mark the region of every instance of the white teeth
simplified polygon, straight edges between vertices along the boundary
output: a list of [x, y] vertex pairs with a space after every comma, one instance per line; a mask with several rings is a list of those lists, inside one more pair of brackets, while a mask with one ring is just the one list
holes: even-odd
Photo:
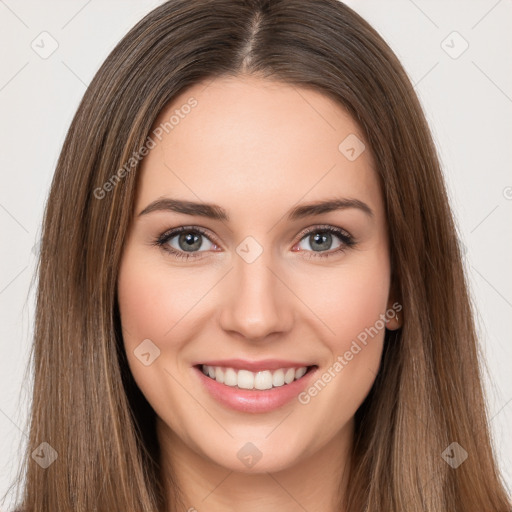
[[232, 387], [237, 386], [238, 381], [237, 377], [237, 373], [231, 368], [226, 368], [224, 376], [224, 384], [225, 384]]
[[232, 368], [215, 367], [206, 365], [202, 365], [202, 372], [206, 375], [215, 380], [228, 386], [251, 390], [251, 389], [264, 390], [270, 389], [273, 387], [279, 387], [288, 384], [304, 376], [307, 371], [307, 367], [293, 368], [285, 368], [272, 371], [268, 370], [253, 372], [247, 370], [241, 369], [237, 371]]
[[295, 378], [295, 369], [291, 368], [290, 368], [288, 369], [287, 369], [285, 374], [284, 376], [284, 380], [286, 384], [292, 383]]
[[263, 371], [257, 372], [254, 381], [254, 388], [260, 390], [271, 389], [273, 384], [273, 380], [272, 373], [268, 371]]
[[272, 384], [274, 387], [278, 387], [283, 386], [285, 382], [284, 373], [283, 371], [277, 371], [273, 373], [272, 378]]
[[251, 372], [246, 370], [239, 370], [238, 373], [238, 387], [244, 389], [253, 389], [254, 387], [254, 379], [255, 375]]
[[299, 379], [300, 378], [306, 373], [307, 369], [308, 368], [301, 367], [303, 368], [298, 368], [295, 373], [295, 379]]
[[215, 370], [215, 380], [216, 380], [221, 383], [224, 383], [224, 372], [222, 368], [218, 367], [216, 367]]

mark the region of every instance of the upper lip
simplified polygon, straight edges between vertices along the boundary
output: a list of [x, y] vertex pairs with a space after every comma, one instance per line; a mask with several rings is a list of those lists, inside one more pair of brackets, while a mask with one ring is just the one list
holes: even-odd
[[206, 361], [195, 364], [194, 366], [199, 366], [203, 365], [214, 366], [227, 367], [235, 369], [243, 369], [254, 372], [268, 370], [276, 370], [282, 368], [296, 368], [314, 366], [313, 364], [305, 362], [300, 362], [287, 360], [271, 359], [256, 361], [251, 361], [240, 359], [228, 359], [226, 360], [218, 360]]

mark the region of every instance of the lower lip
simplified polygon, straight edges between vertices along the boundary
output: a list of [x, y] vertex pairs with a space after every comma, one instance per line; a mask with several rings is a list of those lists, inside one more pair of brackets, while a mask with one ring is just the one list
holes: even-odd
[[269, 412], [279, 408], [292, 400], [306, 388], [312, 377], [318, 369], [318, 367], [311, 368], [303, 377], [288, 384], [267, 390], [246, 390], [228, 386], [220, 383], [213, 379], [205, 375], [200, 367], [193, 367], [201, 381], [213, 398], [222, 404], [228, 407], [242, 412], [251, 413], [260, 413]]

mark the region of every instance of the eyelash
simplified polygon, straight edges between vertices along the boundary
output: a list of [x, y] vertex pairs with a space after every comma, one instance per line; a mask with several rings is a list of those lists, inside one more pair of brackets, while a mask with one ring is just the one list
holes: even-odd
[[[321, 225], [306, 229], [306, 230], [300, 233], [299, 242], [303, 240], [305, 237], [314, 233], [328, 233], [336, 235], [340, 240], [343, 245], [332, 251], [323, 251], [319, 252], [311, 251], [299, 251], [309, 253], [305, 258], [324, 258], [333, 256], [343, 252], [347, 249], [356, 245], [356, 241], [349, 233], [342, 229], [327, 225]], [[167, 243], [177, 235], [184, 232], [189, 233], [198, 233], [204, 236], [213, 243], [205, 230], [196, 226], [182, 226], [165, 232], [155, 239], [152, 245], [158, 246], [177, 259], [187, 260], [191, 258], [199, 258], [202, 256], [197, 256], [192, 252], [188, 253], [177, 250], [168, 246]], [[206, 251], [197, 251], [201, 253]]]

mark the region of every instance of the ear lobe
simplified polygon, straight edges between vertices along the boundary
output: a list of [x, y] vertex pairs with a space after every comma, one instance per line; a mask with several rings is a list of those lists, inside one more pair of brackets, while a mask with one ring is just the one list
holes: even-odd
[[397, 297], [401, 299], [401, 292], [400, 294], [397, 278], [394, 271], [391, 272], [391, 282], [386, 313], [386, 329], [391, 330], [396, 330], [402, 327], [404, 315], [403, 310], [402, 301], [394, 299]]
[[[386, 329], [391, 330], [396, 330], [402, 327], [403, 319], [403, 315], [401, 312], [397, 312], [393, 309], [390, 311], [394, 311], [395, 315], [393, 317], [389, 317], [386, 321]], [[390, 310], [389, 308], [388, 311]]]
[[396, 330], [402, 327], [404, 315], [403, 311], [403, 307], [400, 301], [394, 301], [395, 294], [390, 294], [389, 301], [387, 306], [386, 315], [386, 329], [391, 330]]

